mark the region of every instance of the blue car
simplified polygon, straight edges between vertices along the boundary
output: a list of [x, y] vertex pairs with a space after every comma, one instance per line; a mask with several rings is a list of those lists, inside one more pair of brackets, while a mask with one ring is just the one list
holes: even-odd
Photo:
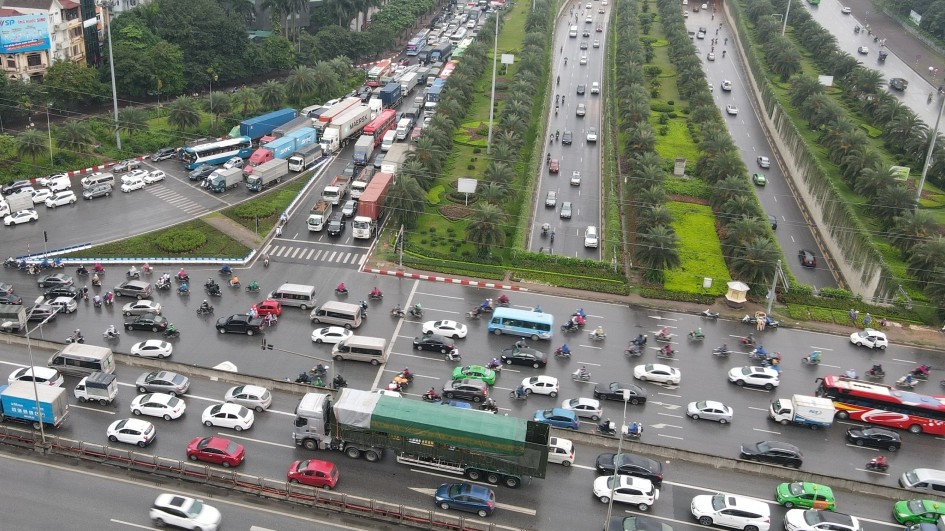
[[533, 421], [548, 424], [555, 427], [577, 430], [581, 427], [577, 416], [574, 411], [560, 408], [554, 408], [552, 409], [536, 410]]
[[493, 491], [487, 487], [465, 483], [447, 483], [438, 486], [435, 496], [435, 505], [444, 510], [454, 509], [474, 513], [481, 517], [492, 515], [495, 509], [495, 496]]

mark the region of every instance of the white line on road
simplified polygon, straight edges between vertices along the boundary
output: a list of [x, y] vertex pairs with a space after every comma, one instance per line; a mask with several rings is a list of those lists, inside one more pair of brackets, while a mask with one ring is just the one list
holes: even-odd
[[78, 405], [72, 405], [69, 407], [74, 408], [81, 409], [98, 413], [102, 413], [111, 415], [115, 415], [117, 412], [104, 410]]
[[679, 321], [679, 319], [675, 318], [671, 318], [660, 316], [649, 315], [648, 317], [654, 319], [658, 320], [673, 321]]
[[757, 428], [753, 428], [754, 432], [755, 431], [772, 434], [779, 435], [781, 434], [781, 432], [763, 429]]
[[218, 436], [219, 435], [223, 437], [248, 441], [279, 447], [291, 449], [297, 448], [293, 445], [288, 445], [252, 438], [235, 435], [229, 433], [218, 432]]
[[110, 519], [110, 522], [117, 523], [125, 526], [138, 528], [141, 529], [149, 529], [147, 530], [154, 529], [153, 527], [133, 523], [115, 519]]
[[[674, 398], [683, 398], [679, 395], [668, 393], [658, 392], [657, 394], [661, 396], [666, 396]], [[668, 389], [675, 389], [679, 387], [675, 387], [667, 386]]]
[[587, 362], [585, 361], [580, 361], [582, 362], [578, 362], [582, 365], [600, 366], [602, 365], [598, 363]]
[[459, 300], [463, 300], [465, 297], [451, 296], [426, 292], [417, 292], [418, 295], [422, 295], [426, 296], [439, 298]]
[[893, 361], [895, 361], [909, 364], [913, 363], [917, 363], [915, 361], [911, 360], [907, 360], [895, 358], [892, 358]]
[[766, 408], [760, 408], [752, 406], [749, 406], [748, 409], [759, 411], [767, 412], [769, 410]]
[[678, 440], [684, 440], [684, 438], [682, 437], [672, 436], [661, 433], [659, 433], [658, 436], [662, 437], [675, 439]]

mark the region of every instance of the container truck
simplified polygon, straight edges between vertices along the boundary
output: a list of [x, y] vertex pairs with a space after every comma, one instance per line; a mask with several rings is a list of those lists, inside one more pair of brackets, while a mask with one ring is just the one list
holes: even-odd
[[250, 175], [255, 171], [255, 167], [275, 159], [283, 159], [287, 158], [300, 149], [315, 143], [317, 139], [317, 133], [314, 128], [308, 127], [303, 127], [260, 147], [251, 155], [243, 169], [244, 175]]
[[361, 105], [352, 108], [332, 121], [326, 128], [322, 136], [321, 142], [323, 150], [327, 155], [332, 155], [344, 147], [354, 137], [360, 133], [370, 120], [370, 110], [368, 106]]
[[449, 42], [441, 42], [431, 51], [430, 56], [430, 61], [433, 62], [439, 61], [440, 62], [445, 62], [449, 59], [452, 52], [452, 44]]
[[402, 95], [406, 96], [417, 86], [419, 79], [420, 75], [416, 72], [409, 72], [402, 77], [400, 81]]
[[332, 203], [324, 200], [318, 200], [311, 210], [307, 222], [308, 230], [312, 232], [319, 232], [323, 230], [332, 213]]
[[371, 98], [368, 103], [368, 107], [370, 108], [371, 117], [372, 121], [376, 116], [380, 114], [384, 107], [382, 100], [379, 98]]
[[351, 178], [350, 176], [342, 174], [335, 176], [329, 185], [325, 187], [322, 193], [322, 199], [334, 205], [338, 205], [347, 192], [348, 184]]
[[276, 128], [283, 125], [297, 117], [295, 109], [285, 108], [253, 118], [245, 120], [240, 123], [240, 135], [249, 137], [255, 141], [269, 134]]
[[782, 398], [775, 399], [771, 404], [769, 410], [769, 417], [783, 425], [791, 423], [808, 426], [812, 429], [831, 427], [836, 411], [832, 399], [795, 394], [790, 399]]
[[394, 453], [399, 463], [464, 476], [473, 481], [484, 481], [516, 489], [526, 477], [545, 478], [548, 458], [550, 433], [549, 425], [511, 416], [489, 415], [473, 415], [457, 408], [344, 388], [333, 405], [329, 394], [307, 393], [300, 400], [293, 425], [293, 438], [296, 444], [310, 450], [320, 449], [341, 451], [351, 458], [363, 457], [370, 462], [378, 462], [386, 449]]
[[295, 152], [292, 156], [288, 158], [288, 167], [290, 171], [297, 172], [303, 171], [313, 166], [316, 162], [322, 158], [323, 154], [322, 148], [320, 144], [311, 144]]
[[355, 144], [354, 151], [352, 157], [353, 162], [357, 165], [366, 165], [370, 160], [375, 147], [375, 138], [371, 135], [362, 135]]
[[353, 97], [348, 97], [333, 105], [321, 113], [318, 117], [318, 122], [315, 126], [321, 135], [325, 128], [332, 123], [337, 118], [352, 108], [361, 105], [361, 98]]
[[374, 175], [358, 202], [358, 215], [354, 218], [352, 226], [354, 239], [368, 239], [372, 238], [380, 219], [388, 192], [393, 181], [393, 175], [381, 172]]
[[385, 109], [396, 109], [402, 101], [404, 92], [403, 92], [401, 84], [392, 82], [383, 87], [380, 92], [380, 98]]
[[275, 128], [271, 134], [272, 137], [279, 138], [284, 137], [302, 128], [313, 128], [314, 124], [312, 118], [304, 114], [296, 118], [279, 127]]
[[0, 330], [8, 332], [16, 332], [22, 330], [26, 325], [27, 321], [27, 317], [25, 309], [23, 305], [0, 305]]
[[89, 401], [96, 402], [104, 406], [109, 404], [116, 398], [118, 390], [117, 385], [117, 378], [114, 374], [99, 372], [95, 372], [90, 375], [82, 378], [74, 389], [74, 396], [81, 402], [85, 402]]
[[421, 63], [426, 63], [430, 62], [430, 56], [435, 46], [431, 45], [426, 45], [417, 53], [418, 59]]
[[241, 169], [237, 168], [219, 169], [214, 171], [209, 178], [209, 182], [208, 189], [213, 192], [217, 193], [221, 193], [230, 188], [234, 188], [243, 181], [243, 173]]
[[405, 143], [397, 143], [392, 146], [383, 159], [381, 166], [381, 171], [390, 174], [396, 175], [412, 150], [413, 145]]
[[65, 388], [46, 385], [37, 385], [35, 391], [32, 382], [17, 381], [9, 385], [0, 385], [0, 421], [7, 420], [32, 423], [34, 428], [38, 429], [41, 415], [43, 425], [59, 427], [68, 415], [69, 411]]
[[352, 182], [350, 188], [350, 194], [352, 199], [359, 199], [368, 185], [375, 172], [375, 168], [371, 166], [362, 167]]
[[282, 178], [288, 173], [288, 162], [284, 159], [274, 159], [257, 167], [254, 173], [248, 179], [246, 183], [247, 189], [252, 192], [257, 192], [275, 183], [281, 182]]
[[427, 91], [425, 96], [424, 111], [427, 114], [431, 114], [436, 112], [436, 108], [446, 84], [441, 79], [437, 79], [431, 87]]

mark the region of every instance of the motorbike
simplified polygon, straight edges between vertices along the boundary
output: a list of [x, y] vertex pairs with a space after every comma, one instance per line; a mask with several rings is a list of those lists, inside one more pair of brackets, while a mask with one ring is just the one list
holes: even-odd
[[67, 337], [65, 341], [69, 344], [74, 343], [85, 343], [85, 338], [80, 335], [74, 334], [72, 335]]
[[377, 293], [369, 293], [369, 299], [372, 300], [382, 300], [383, 298], [383, 294], [379, 292]]
[[740, 342], [743, 347], [754, 348], [756, 344], [756, 342], [753, 337], [749, 337], [747, 336], [742, 338], [741, 337]]
[[611, 422], [603, 422], [598, 424], [595, 430], [597, 434], [608, 436], [615, 437], [617, 433], [617, 428], [615, 422], [609, 421]]
[[428, 402], [439, 402], [442, 400], [441, 396], [435, 393], [426, 392], [422, 396], [422, 400]]
[[655, 339], [656, 341], [661, 342], [670, 342], [672, 339], [672, 334], [670, 333], [663, 334], [665, 333], [661, 332], [657, 334], [656, 333]]
[[409, 310], [409, 312], [412, 317], [421, 318], [423, 317], [423, 310], [415, 307], [414, 307]]
[[214, 285], [205, 286], [205, 290], [209, 296], [221, 296], [222, 294], [221, 287], [220, 289], [219, 285], [214, 284]]
[[446, 357], [447, 361], [461, 361], [462, 358], [458, 350], [459, 349], [453, 348], [450, 352], [446, 354]]
[[697, 333], [696, 331], [692, 331], [688, 333], [688, 339], [692, 341], [701, 341], [705, 339], [705, 335], [701, 333]]
[[606, 337], [606, 333], [600, 334], [595, 333], [597, 332], [590, 332], [588, 335], [590, 340], [595, 341], [603, 341]]
[[218, 272], [221, 276], [228, 277], [232, 275], [232, 269], [226, 266], [219, 268]]
[[631, 340], [631, 344], [639, 347], [643, 347], [646, 346], [647, 342], [647, 337], [642, 335], [641, 335]]
[[179, 338], [180, 336], [180, 331], [177, 329], [169, 326], [163, 333], [163, 337], [168, 338]]
[[82, 267], [76, 269], [76, 275], [81, 277], [85, 277], [89, 276], [89, 272], [86, 268]]
[[496, 414], [498, 413], [498, 409], [497, 405], [484, 403], [479, 406], [479, 410], [493, 412], [491, 413]]
[[93, 304], [95, 308], [100, 308], [102, 305], [102, 301], [103, 303], [101, 296], [97, 295], [93, 297]]
[[801, 360], [803, 364], [814, 365], [818, 365], [822, 362], [820, 358], [815, 359], [810, 356], [806, 356], [801, 359]]
[[711, 311], [710, 309], [706, 309], [706, 310], [700, 313], [700, 314], [703, 318], [716, 319], [720, 316], [719, 312]]
[[[778, 328], [780, 323], [777, 321], [770, 318], [772, 317], [765, 315], [765, 328]], [[758, 321], [756, 317], [750, 315], [746, 315], [742, 318], [741, 322], [746, 324], [757, 325]]]
[[643, 350], [641, 346], [634, 344], [630, 344], [625, 350], [625, 355], [633, 357], [638, 357], [643, 354]]
[[169, 282], [158, 281], [155, 285], [156, 289], [163, 291], [166, 290], [170, 290], [171, 286], [171, 283]]
[[561, 325], [561, 331], [565, 333], [573, 333], [579, 331], [580, 327], [572, 321], [569, 320], [566, 324]]
[[907, 389], [912, 389], [916, 386], [918, 382], [915, 378], [909, 379], [908, 376], [910, 375], [906, 375], [899, 378], [895, 383], [896, 387]]
[[210, 306], [205, 308], [201, 306], [196, 309], [197, 316], [198, 315], [209, 315], [213, 314], [214, 310], [214, 306]]
[[117, 339], [120, 337], [120, 333], [115, 327], [111, 327], [103, 332], [103, 338], [107, 340], [112, 339]]
[[918, 366], [911, 371], [912, 376], [916, 379], [924, 381], [928, 379], [931, 366], [923, 364]]
[[468, 311], [465, 315], [467, 319], [473, 319], [477, 320], [480, 319], [480, 313], [482, 313], [478, 311], [478, 306], [477, 308], [472, 310]]
[[529, 393], [526, 391], [524, 394], [520, 395], [514, 390], [512, 390], [509, 394], [509, 398], [512, 400], [527, 400]]
[[486, 366], [486, 368], [494, 371], [498, 373], [502, 370], [502, 364], [501, 360], [497, 358], [493, 358]]
[[258, 285], [255, 286], [251, 285], [246, 287], [246, 291], [250, 293], [257, 293], [261, 290], [260, 289]]
[[590, 381], [591, 374], [587, 371], [582, 371], [579, 369], [571, 374], [572, 380], [577, 381]]
[[231, 280], [229, 282], [228, 280], [228, 285], [232, 288], [237, 288], [241, 287], [241, 282], [238, 280], [235, 281]]
[[876, 379], [881, 379], [885, 377], [885, 372], [883, 369], [875, 370], [872, 368], [865, 370], [866, 377]]
[[621, 435], [625, 438], [632, 439], [639, 439], [642, 437], [643, 427], [642, 423], [636, 422], [631, 422], [631, 423], [623, 427], [621, 431]]
[[390, 314], [391, 316], [399, 318], [404, 318], [405, 316], [405, 312], [400, 308], [399, 307], [391, 309]]
[[313, 378], [309, 374], [302, 372], [298, 376], [293, 382], [308, 385], [313, 385]]
[[4, 266], [5, 268], [18, 267], [18, 263], [16, 259], [12, 257], [10, 257], [4, 261]]
[[360, 314], [362, 319], [366, 319], [367, 317], [367, 312], [368, 304], [366, 301], [362, 300], [358, 302], [358, 306], [360, 307]]
[[560, 347], [558, 347], [555, 351], [554, 353], [555, 357], [570, 359], [571, 355], [570, 351], [565, 351]]
[[177, 279], [178, 283], [189, 283], [190, 279], [189, 275], [187, 274], [182, 275], [182, 276], [179, 274], [174, 277]]
[[190, 294], [190, 290], [188, 286], [186, 284], [182, 284], [182, 285], [178, 287], [178, 294], [183, 296], [184, 295], [188, 295]]
[[348, 385], [347, 381], [340, 375], [336, 375], [332, 381], [332, 385], [334, 389], [339, 389], [347, 387]]
[[676, 357], [677, 351], [674, 349], [667, 350], [662, 348], [657, 350], [657, 357], [664, 359], [673, 359]]
[[726, 348], [720, 347], [713, 349], [712, 354], [717, 356], [724, 357], [728, 357], [730, 353], [730, 351]]
[[266, 256], [263, 260], [264, 267], [267, 268], [269, 267], [270, 260], [268, 256]]
[[509, 297], [501, 296], [497, 299], [497, 305], [501, 307], [508, 307], [510, 306], [510, 302], [508, 298]]
[[126, 273], [126, 277], [129, 279], [140, 279], [140, 272], [136, 269], [129, 269]]
[[879, 461], [876, 459], [872, 459], [865, 465], [865, 469], [869, 471], [882, 472], [888, 471], [889, 467], [888, 463], [884, 461]]
[[348, 291], [347, 289], [341, 290], [340, 291], [337, 287], [335, 290], [335, 294], [339, 296], [347, 296], [349, 292]]

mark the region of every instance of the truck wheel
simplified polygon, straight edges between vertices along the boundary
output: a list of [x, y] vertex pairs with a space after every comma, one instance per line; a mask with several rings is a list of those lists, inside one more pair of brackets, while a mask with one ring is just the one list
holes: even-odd
[[474, 481], [479, 481], [482, 477], [482, 472], [476, 469], [467, 469], [466, 474], [467, 478]]
[[[504, 478], [504, 484], [509, 488], [515, 488], [519, 487], [521, 482], [520, 478], [513, 476], [509, 476]], [[564, 461], [565, 466], [569, 466], [571, 462]]]
[[81, 403], [85, 403], [87, 400], [87, 398], [85, 397], [80, 397], [79, 400]]
[[361, 454], [360, 450], [355, 447], [352, 446], [345, 449], [345, 451], [346, 455], [350, 458], [355, 459], [359, 458]]
[[110, 402], [106, 399], [100, 399], [99, 401], [100, 405], [105, 406], [107, 406], [109, 403]]
[[313, 451], [318, 449], [318, 445], [316, 441], [311, 439], [305, 439], [302, 444], [303, 448], [307, 450]]
[[491, 484], [498, 484], [500, 480], [501, 479], [497, 473], [487, 473], [486, 477], [486, 481]]
[[375, 462], [379, 461], [380, 457], [380, 455], [375, 451], [371, 450], [364, 452], [364, 455], [365, 459], [369, 462]]

